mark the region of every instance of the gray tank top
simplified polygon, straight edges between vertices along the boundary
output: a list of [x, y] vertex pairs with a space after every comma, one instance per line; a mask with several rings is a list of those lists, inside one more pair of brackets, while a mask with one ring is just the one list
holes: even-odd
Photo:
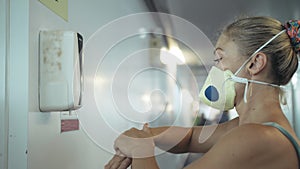
[[300, 169], [300, 148], [296, 140], [292, 137], [290, 133], [281, 126], [278, 124], [274, 122], [266, 122], [268, 123], [263, 123], [263, 125], [271, 126], [276, 128], [284, 135], [288, 138], [293, 145], [296, 151], [298, 157], [298, 161], [299, 167]]

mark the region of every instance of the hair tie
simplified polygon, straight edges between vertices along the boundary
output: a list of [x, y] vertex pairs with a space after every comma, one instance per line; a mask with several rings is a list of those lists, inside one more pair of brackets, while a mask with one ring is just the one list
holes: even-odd
[[284, 26], [291, 41], [291, 43], [296, 53], [299, 53], [300, 51], [300, 20], [291, 20], [287, 22]]

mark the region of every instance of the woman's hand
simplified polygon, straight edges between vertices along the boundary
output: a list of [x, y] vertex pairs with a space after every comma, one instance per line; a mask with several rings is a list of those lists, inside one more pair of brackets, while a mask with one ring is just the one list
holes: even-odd
[[[125, 132], [116, 139], [115, 144], [116, 153], [113, 157], [109, 162], [109, 163], [105, 165], [105, 169], [126, 169], [130, 166], [132, 162], [132, 158], [129, 157], [135, 157], [130, 153], [128, 153], [132, 155], [127, 155], [128, 157], [119, 150], [123, 150], [125, 152], [131, 152], [130, 150], [134, 150], [133, 152], [136, 152], [138, 147], [142, 146], [142, 144], [138, 143], [136, 143], [137, 141], [142, 142], [145, 140], [143, 139], [149, 139], [147, 140], [151, 142], [148, 142], [148, 146], [147, 143], [143, 143], [145, 146], [150, 148], [146, 151], [149, 152], [154, 152], [154, 143], [149, 140], [153, 136], [147, 124], [145, 124], [143, 128], [143, 130], [138, 130], [134, 128], [131, 129]], [[152, 156], [153, 156], [154, 153], [148, 154]], [[131, 142], [127, 144], [126, 141], [127, 141]], [[140, 150], [140, 152], [145, 152], [142, 150]], [[120, 146], [120, 145], [126, 145], [121, 147]], [[153, 151], [150, 151], [152, 147]]]
[[105, 169], [126, 169], [131, 165], [132, 161], [132, 159], [127, 157], [126, 157], [119, 152], [116, 152], [116, 153], [113, 157], [109, 162], [109, 163], [105, 165]]
[[154, 146], [153, 136], [149, 128], [148, 129], [148, 124], [145, 124], [142, 130], [137, 130], [139, 129], [133, 128], [131, 129], [126, 131], [122, 134], [115, 140], [115, 144], [114, 146], [116, 151], [119, 151], [127, 157], [136, 158], [141, 158], [150, 157], [154, 156], [154, 150], [155, 144]]

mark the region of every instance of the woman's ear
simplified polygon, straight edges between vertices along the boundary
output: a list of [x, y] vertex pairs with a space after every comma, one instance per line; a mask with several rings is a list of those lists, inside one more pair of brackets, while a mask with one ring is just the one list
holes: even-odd
[[248, 64], [248, 70], [251, 75], [255, 75], [261, 72], [266, 66], [268, 60], [266, 59], [268, 59], [266, 55], [264, 53], [260, 52], [258, 53], [254, 56], [253, 57]]

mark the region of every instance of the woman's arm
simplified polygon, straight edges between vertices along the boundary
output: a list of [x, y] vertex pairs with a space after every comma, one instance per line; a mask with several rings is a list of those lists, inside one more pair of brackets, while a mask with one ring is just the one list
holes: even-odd
[[131, 168], [134, 169], [159, 169], [159, 167], [156, 161], [155, 157], [150, 157], [146, 158], [135, 158], [132, 160], [132, 164]]
[[[238, 126], [239, 121], [237, 117], [236, 119], [230, 121], [216, 126], [199, 126], [191, 128], [175, 127], [166, 127], [150, 128], [148, 134], [150, 133], [150, 136], [154, 138], [155, 145], [160, 148], [169, 152], [174, 153], [196, 152], [201, 153], [206, 152], [224, 135], [232, 129]], [[130, 164], [124, 162], [120, 160], [114, 158], [110, 161], [108, 167], [116, 164], [120, 165], [125, 164], [127, 165], [122, 168], [127, 168]], [[200, 133], [207, 133], [204, 131], [209, 131], [208, 133], [211, 133], [211, 135], [207, 134], [203, 134], [209, 138], [201, 144], [199, 141]], [[131, 161], [138, 166], [141, 161], [146, 160], [148, 163], [154, 160], [150, 158], [144, 159], [138, 159], [136, 158]]]
[[[155, 145], [160, 148], [169, 152], [174, 153], [184, 153], [188, 152], [203, 153], [207, 152], [219, 139], [221, 137], [229, 131], [234, 128], [238, 126], [239, 119], [237, 118], [230, 121], [218, 125], [202, 126], [197, 126], [190, 128], [177, 127], [175, 126], [166, 127], [150, 128], [151, 132], [154, 137]], [[199, 139], [200, 135], [201, 137], [200, 142]]]
[[[270, 168], [270, 165], [275, 159], [279, 159], [280, 153], [282, 151], [274, 151], [274, 146], [278, 145], [278, 143], [274, 142], [274, 133], [268, 129], [266, 127], [254, 124], [248, 124], [238, 127], [233, 130], [222, 136], [222, 140], [217, 142], [203, 157], [195, 161], [183, 169], [229, 169], [252, 168], [258, 168], [258, 166], [265, 168]], [[154, 157], [150, 157], [142, 158], [134, 158], [132, 162], [132, 169], [160, 169]]]

